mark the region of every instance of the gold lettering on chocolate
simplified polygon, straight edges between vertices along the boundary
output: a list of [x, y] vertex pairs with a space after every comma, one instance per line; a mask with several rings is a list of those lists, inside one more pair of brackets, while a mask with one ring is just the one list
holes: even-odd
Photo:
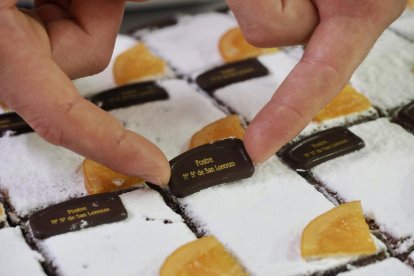
[[195, 163], [198, 166], [202, 166], [207, 164], [212, 163], [214, 162], [213, 158], [205, 158], [201, 160], [197, 160], [196, 158]]
[[311, 147], [315, 149], [303, 154], [304, 157], [306, 158], [310, 158], [314, 156], [322, 154], [328, 151], [341, 146], [349, 143], [349, 141], [348, 139], [344, 139], [337, 142], [331, 143], [325, 140], [322, 141], [317, 143], [311, 144]]
[[89, 211], [87, 207], [78, 207], [80, 208], [70, 209], [66, 210], [66, 211], [68, 215], [67, 217], [63, 217], [55, 218], [50, 220], [51, 225], [55, 225], [62, 224], [66, 222], [71, 222], [77, 220], [85, 219], [85, 218], [103, 214], [107, 213], [111, 211], [111, 208], [106, 208], [95, 210]]
[[[183, 180], [197, 179], [195, 178], [200, 177], [207, 175], [235, 167], [237, 165], [236, 162], [231, 161], [233, 162], [229, 162], [208, 167], [204, 167], [200, 169], [182, 173], [182, 176]], [[197, 167], [204, 166], [214, 162], [214, 158], [205, 158], [201, 160], [194, 160], [194, 164], [195, 163]]]
[[219, 81], [227, 79], [235, 78], [240, 76], [247, 75], [253, 72], [254, 72], [254, 68], [250, 67], [242, 69], [241, 70], [237, 68], [231, 68], [225, 69], [220, 71], [220, 74], [212, 77], [211, 80], [212, 81]]
[[86, 207], [80, 207], [78, 208], [72, 209], [68, 209], [67, 212], [69, 214], [74, 214], [87, 211], [89, 209]]

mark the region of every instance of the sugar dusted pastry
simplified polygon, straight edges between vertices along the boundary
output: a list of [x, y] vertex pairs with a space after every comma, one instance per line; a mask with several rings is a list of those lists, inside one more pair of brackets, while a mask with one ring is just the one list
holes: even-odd
[[46, 275], [40, 263], [44, 261], [44, 258], [37, 252], [31, 249], [25, 240], [19, 227], [7, 227], [9, 228], [0, 229], [0, 251], [3, 255], [0, 259], [0, 275], [23, 275], [44, 276]]
[[397, 35], [391, 31], [385, 31], [374, 46], [367, 57], [355, 72], [351, 80], [351, 85], [364, 95], [370, 100], [374, 107], [378, 108], [383, 114], [389, 114], [396, 109], [405, 105], [414, 100], [414, 74], [411, 69], [414, 63], [414, 44]]
[[380, 228], [380, 231], [387, 235], [387, 240], [392, 249], [398, 252], [405, 251], [414, 244], [413, 236], [414, 232], [413, 210], [408, 207], [414, 194], [414, 190], [411, 184], [414, 180], [413, 168], [414, 164], [414, 136], [396, 124], [391, 123], [384, 118], [351, 127], [350, 130], [365, 142], [365, 147], [360, 150], [326, 162], [315, 167], [311, 172], [322, 184], [325, 188], [334, 193], [337, 198], [345, 202], [356, 200], [361, 200], [365, 215], [374, 220]]
[[35, 240], [42, 253], [47, 256], [50, 263], [57, 271], [58, 275], [150, 275], [157, 275], [160, 267], [167, 256], [178, 247], [195, 239], [194, 235], [183, 222], [181, 217], [166, 206], [162, 198], [157, 192], [147, 189], [140, 189], [120, 196], [123, 203], [128, 213], [128, 218], [122, 221], [98, 226], [58, 235], [42, 240]]
[[[252, 275], [302, 275], [335, 268], [353, 260], [355, 258], [331, 258], [308, 262], [303, 259], [300, 254], [300, 241], [303, 230], [308, 222], [322, 213], [331, 209], [335, 206], [296, 173], [289, 169], [278, 160], [274, 158], [256, 167], [256, 172], [251, 178], [221, 185], [204, 190], [179, 200], [188, 216], [207, 234], [216, 236], [235, 256]], [[385, 247], [376, 241], [378, 250], [382, 251]]]
[[387, 258], [387, 259], [359, 268], [355, 268], [350, 271], [337, 274], [343, 276], [372, 276], [370, 275], [383, 276], [395, 275], [414, 276], [414, 269], [405, 264], [396, 258]]
[[220, 13], [207, 13], [193, 16], [184, 16], [180, 18], [178, 24], [151, 32], [142, 36], [143, 41], [156, 53], [169, 62], [179, 73], [188, 74], [223, 63], [218, 46], [221, 36], [230, 29], [236, 27], [237, 24], [234, 18], [226, 14]]

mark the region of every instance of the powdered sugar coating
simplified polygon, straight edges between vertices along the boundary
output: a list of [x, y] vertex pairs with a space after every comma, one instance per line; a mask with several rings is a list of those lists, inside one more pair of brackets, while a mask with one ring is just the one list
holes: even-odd
[[121, 195], [122, 200], [128, 212], [128, 218], [120, 222], [102, 225], [56, 236], [37, 242], [41, 251], [57, 268], [58, 275], [153, 275], [157, 275], [164, 259], [180, 246], [195, 239], [194, 235], [182, 221], [181, 217], [168, 208], [161, 197], [157, 192], [147, 189], [141, 189]]
[[49, 144], [43, 140], [35, 133], [31, 133], [13, 137], [5, 136], [0, 139], [0, 148], [2, 148], [2, 158], [0, 158], [0, 189], [7, 194], [10, 202], [19, 216], [29, 215], [32, 211], [43, 208], [49, 205], [63, 201], [73, 197], [84, 195], [83, 179], [81, 169], [82, 157], [66, 149]]
[[114, 116], [124, 122], [127, 128], [139, 133], [147, 138], [161, 148], [169, 160], [187, 150], [188, 143], [193, 134], [208, 124], [224, 117], [226, 115], [215, 106], [211, 100], [195, 91], [189, 84], [181, 80], [166, 80], [158, 83], [165, 88], [170, 97], [168, 100], [157, 101], [116, 110], [111, 112]]
[[351, 127], [350, 130], [365, 141], [365, 147], [359, 151], [340, 157], [322, 164], [312, 169], [313, 174], [327, 187], [346, 201], [361, 200], [366, 215], [375, 220], [382, 230], [398, 238], [411, 237], [414, 233], [414, 211], [411, 207], [414, 194], [414, 158], [414, 136], [398, 125], [390, 123], [387, 119], [379, 119], [374, 121]]
[[390, 28], [411, 41], [414, 42], [414, 10], [413, 8], [409, 8], [404, 11], [404, 12], [390, 27]]
[[373, 275], [378, 276], [386, 276], [395, 275], [414, 276], [414, 270], [399, 260], [395, 258], [388, 258], [384, 260], [370, 265], [365, 267], [357, 268], [353, 270], [346, 272], [338, 274], [338, 275], [343, 276], [369, 276]]
[[[202, 228], [210, 234], [214, 235], [241, 260], [242, 264], [254, 275], [301, 275], [335, 267], [350, 261], [350, 258], [326, 258], [322, 260], [307, 262], [300, 257], [300, 242], [302, 231], [311, 220], [334, 207], [323, 195], [318, 192], [302, 178], [282, 164], [279, 160], [273, 158], [269, 161], [256, 167], [255, 175], [249, 179], [221, 185], [204, 190], [180, 200], [189, 216], [193, 218]], [[378, 243], [379, 247], [383, 250], [383, 246]]]
[[143, 41], [156, 53], [171, 63], [171, 65], [181, 73], [188, 74], [206, 68], [223, 63], [219, 50], [219, 42], [222, 35], [229, 29], [237, 26], [236, 21], [228, 15], [220, 13], [207, 13], [194, 16], [184, 16], [180, 18], [178, 24], [148, 33], [142, 36]]
[[0, 259], [0, 275], [15, 276], [23, 275], [38, 276], [42, 276], [46, 275], [43, 270], [39, 262], [43, 261], [43, 257], [37, 252], [32, 250], [26, 243], [21, 232], [20, 228], [5, 228], [0, 230], [0, 251], [3, 255]]
[[385, 31], [379, 39], [367, 57], [354, 74], [351, 80], [351, 84], [359, 91], [365, 95], [372, 103], [384, 113], [387, 113], [414, 100], [414, 75], [413, 71], [414, 61], [414, 44], [409, 42], [390, 31]]

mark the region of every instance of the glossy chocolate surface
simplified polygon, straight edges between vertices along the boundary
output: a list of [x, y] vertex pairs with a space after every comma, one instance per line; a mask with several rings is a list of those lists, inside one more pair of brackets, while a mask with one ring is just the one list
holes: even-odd
[[174, 195], [178, 197], [184, 197], [204, 189], [220, 184], [247, 178], [253, 175], [254, 171], [254, 167], [243, 145], [242, 141], [238, 139], [230, 138], [213, 143], [201, 146], [188, 151], [170, 161], [172, 172], [169, 188]]
[[211, 94], [216, 90], [231, 84], [243, 81], [268, 75], [269, 73], [268, 69], [263, 65], [256, 59], [248, 59], [241, 61], [232, 63], [219, 67], [213, 69], [202, 74], [196, 78], [196, 82], [202, 89]]
[[301, 170], [301, 171], [310, 169], [324, 162], [358, 150], [365, 146], [364, 141], [346, 128], [342, 127], [335, 127], [312, 135], [294, 144], [283, 150], [282, 155], [284, 159], [290, 166], [296, 170]]
[[108, 111], [119, 108], [126, 107], [149, 102], [161, 100], [165, 100], [169, 98], [168, 94], [165, 89], [161, 87], [154, 82], [144, 82], [140, 83], [136, 83], [123, 86], [119, 87], [99, 93], [93, 96], [90, 100], [95, 104], [103, 109]]
[[123, 220], [127, 218], [127, 212], [119, 196], [112, 193], [105, 193], [96, 195], [88, 196], [67, 201], [47, 208], [33, 214], [28, 220], [34, 236], [39, 239], [47, 238], [56, 235], [91, 227]]

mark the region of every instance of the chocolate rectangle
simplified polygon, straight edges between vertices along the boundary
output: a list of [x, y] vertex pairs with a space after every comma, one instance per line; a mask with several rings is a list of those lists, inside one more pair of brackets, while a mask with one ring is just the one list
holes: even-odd
[[186, 152], [170, 161], [171, 167], [171, 179], [169, 183], [169, 188], [174, 195], [181, 198], [190, 195], [203, 189], [211, 187], [220, 184], [247, 178], [253, 175], [254, 171], [254, 167], [243, 145], [242, 140], [231, 138], [198, 147]]
[[397, 115], [397, 122], [404, 127], [413, 132], [414, 130], [414, 102], [412, 102], [400, 110]]
[[29, 223], [34, 236], [39, 239], [44, 239], [52, 236], [100, 225], [120, 221], [126, 219], [128, 215], [126, 210], [119, 196], [112, 193], [106, 193], [104, 194], [100, 194], [88, 196], [71, 200], [49, 207], [34, 214], [29, 218]]
[[302, 171], [310, 169], [324, 162], [344, 155], [363, 148], [365, 145], [364, 141], [346, 128], [342, 127], [335, 127], [312, 135], [284, 149], [282, 153], [283, 158], [290, 166], [296, 170]]
[[16, 113], [13, 112], [11, 113], [0, 114], [0, 137], [4, 135], [6, 132], [10, 132], [11, 135], [14, 136], [26, 133], [33, 132], [34, 130]]
[[232, 63], [213, 69], [202, 74], [196, 78], [196, 82], [202, 89], [211, 94], [216, 90], [231, 84], [254, 78], [265, 76], [269, 74], [269, 70], [256, 59], [248, 59], [246, 60]]
[[100, 93], [93, 96], [90, 100], [95, 104], [103, 109], [107, 111], [115, 109], [153, 101], [164, 100], [169, 98], [168, 94], [165, 89], [161, 87], [154, 82], [150, 81], [150, 82], [135, 83], [119, 87], [109, 90]]

